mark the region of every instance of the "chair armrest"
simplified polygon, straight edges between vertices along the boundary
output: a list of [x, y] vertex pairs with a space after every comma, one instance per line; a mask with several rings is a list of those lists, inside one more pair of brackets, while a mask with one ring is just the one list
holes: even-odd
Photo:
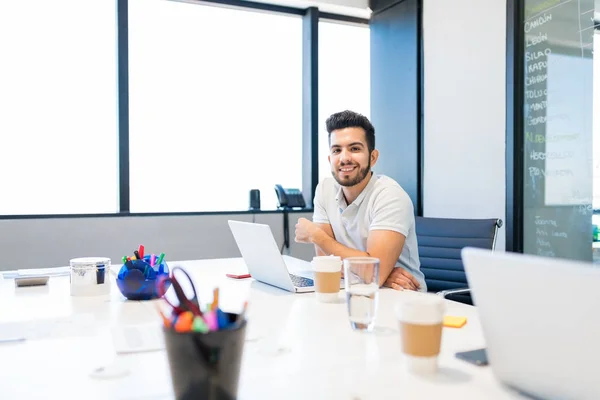
[[463, 294], [470, 293], [470, 288], [462, 288], [458, 289], [453, 289], [445, 290], [435, 293], [439, 296], [440, 296], [444, 298], [448, 296], [448, 295]]

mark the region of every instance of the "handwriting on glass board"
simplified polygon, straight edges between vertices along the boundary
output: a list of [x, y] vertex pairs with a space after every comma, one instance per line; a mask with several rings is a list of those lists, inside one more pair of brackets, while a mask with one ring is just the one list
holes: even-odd
[[547, 170], [543, 168], [533, 167], [528, 167], [530, 177], [540, 176], [543, 177], [574, 176], [573, 171], [569, 169], [565, 169]]
[[540, 75], [534, 75], [536, 76], [527, 77], [525, 81], [527, 87], [528, 86], [534, 85], [536, 84], [545, 82], [547, 79], [547, 74], [544, 74]]
[[530, 110], [535, 111], [540, 111], [546, 109], [547, 105], [547, 100], [542, 100], [542, 101], [524, 105]]
[[[547, 1], [533, 5], [531, 5], [527, 4], [525, 8], [526, 10], [526, 14], [529, 15], [538, 13], [548, 9], [549, 8], [556, 5], [562, 1], [563, 0], [545, 0]], [[569, 0], [567, 0], [568, 3]]]
[[537, 90], [526, 90], [525, 93], [527, 99], [534, 99], [547, 96], [547, 89], [539, 89]]
[[526, 38], [526, 47], [528, 47], [536, 45], [548, 40], [548, 35], [545, 33], [540, 32], [536, 35], [532, 36], [528, 35]]
[[545, 250], [539, 249], [538, 248], [537, 253], [539, 256], [548, 257], [554, 257], [556, 256], [555, 252], [550, 250]]
[[533, 29], [539, 27], [552, 20], [552, 14], [546, 13], [530, 21], [526, 21], [525, 24], [525, 33], [529, 32]]
[[541, 247], [545, 247], [552, 248], [552, 246], [550, 242], [539, 237], [536, 240], [536, 244]]
[[528, 122], [527, 125], [530, 126], [535, 126], [539, 124], [544, 124], [547, 122], [548, 118], [547, 116], [539, 116], [541, 117], [530, 118], [532, 117], [528, 118]]
[[559, 159], [565, 159], [572, 158], [575, 154], [571, 151], [562, 151], [554, 152], [556, 151], [544, 152], [538, 152], [533, 149], [530, 153], [530, 159], [533, 160]]
[[528, 65], [527, 68], [528, 72], [530, 73], [539, 72], [547, 69], [547, 61], [539, 61]]
[[552, 52], [553, 51], [549, 48], [545, 48], [547, 49], [531, 52], [526, 52], [525, 54], [525, 58], [527, 62], [533, 61], [537, 60], [541, 58], [547, 58]]
[[543, 219], [539, 216], [535, 216], [535, 225], [543, 226], [547, 225], [557, 227], [557, 222], [556, 220], [548, 219]]
[[535, 135], [531, 132], [526, 132], [526, 141], [533, 143], [545, 143], [546, 141], [546, 137], [542, 134], [535, 134]]
[[534, 143], [552, 143], [562, 141], [573, 141], [579, 139], [579, 134], [558, 134], [546, 136], [541, 134], [535, 134], [535, 135], [531, 132], [526, 132], [525, 137], [526, 141]]

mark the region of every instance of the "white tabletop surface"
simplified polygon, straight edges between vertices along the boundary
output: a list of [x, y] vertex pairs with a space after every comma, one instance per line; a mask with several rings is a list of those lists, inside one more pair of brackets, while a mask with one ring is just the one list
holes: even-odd
[[[448, 301], [446, 315], [467, 316], [468, 323], [460, 329], [444, 328], [439, 373], [430, 377], [412, 375], [405, 370], [400, 349], [400, 337], [394, 309], [397, 302], [421, 294], [381, 289], [376, 328], [371, 334], [351, 331], [342, 291], [338, 304], [317, 303], [313, 294], [292, 294], [252, 280], [236, 280], [225, 277], [225, 273], [246, 272], [242, 258], [197, 261], [170, 262], [170, 266], [182, 265], [191, 273], [203, 300], [211, 301], [213, 286], [220, 285], [222, 308], [238, 312], [245, 299], [249, 301], [247, 330], [238, 395], [239, 399], [304, 399], [308, 398], [361, 400], [374, 399], [517, 399], [522, 397], [498, 384], [489, 367], [477, 367], [455, 358], [455, 352], [483, 347], [484, 342], [476, 308]], [[70, 297], [68, 277], [53, 277], [45, 287], [16, 288], [10, 279], [0, 280], [0, 324], [18, 321], [35, 321], [36, 338], [21, 342], [0, 344], [0, 398], [5, 399], [173, 399], [172, 389], [165, 350], [123, 355], [116, 355], [110, 332], [111, 326], [148, 323], [161, 324], [154, 303], [162, 301], [133, 302], [125, 300], [114, 283], [114, 275], [110, 296], [90, 297]], [[127, 372], [119, 377], [100, 379], [90, 374], [94, 369], [103, 366]]]

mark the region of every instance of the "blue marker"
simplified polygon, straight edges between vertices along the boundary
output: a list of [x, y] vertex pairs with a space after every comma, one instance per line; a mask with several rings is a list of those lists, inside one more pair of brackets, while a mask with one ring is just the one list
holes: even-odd
[[227, 328], [230, 325], [229, 318], [226, 313], [219, 309], [218, 307], [216, 311], [217, 317], [218, 328], [221, 329]]

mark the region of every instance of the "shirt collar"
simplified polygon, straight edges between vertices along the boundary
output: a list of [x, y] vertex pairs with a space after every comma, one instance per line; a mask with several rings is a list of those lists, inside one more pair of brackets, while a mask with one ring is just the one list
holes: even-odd
[[335, 199], [338, 205], [341, 210], [345, 209], [347, 206], [347, 205], [344, 194], [343, 193], [342, 186], [340, 185], [336, 183], [336, 184], [338, 187], [338, 189], [336, 194]]
[[[369, 191], [370, 191], [376, 182], [377, 178], [373, 172], [371, 172], [371, 176], [367, 185], [361, 192], [358, 197], [354, 200], [353, 204], [357, 207], [359, 207]], [[342, 210], [348, 206], [343, 192], [343, 187], [336, 182], [338, 188], [335, 199]]]

